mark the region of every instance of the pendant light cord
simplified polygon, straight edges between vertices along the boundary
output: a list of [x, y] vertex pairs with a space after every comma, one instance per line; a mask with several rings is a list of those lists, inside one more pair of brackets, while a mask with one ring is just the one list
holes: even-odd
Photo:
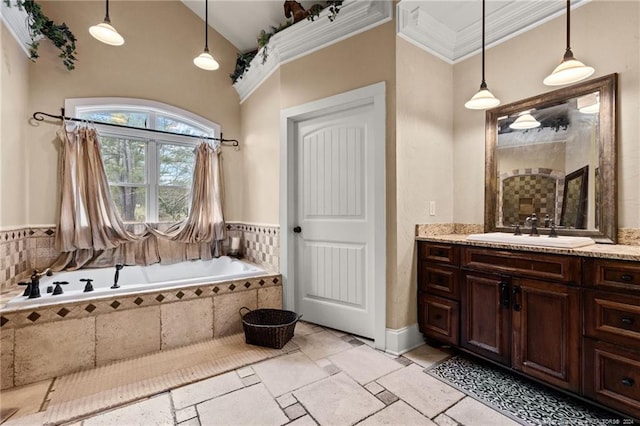
[[208, 0], [205, 0], [205, 47], [204, 51], [207, 52], [209, 52], [208, 45]]
[[567, 5], [566, 22], [566, 50], [564, 56], [564, 60], [574, 59], [573, 58], [573, 54], [570, 45], [570, 0], [565, 1]]
[[481, 89], [486, 89], [487, 86], [485, 80], [485, 0], [482, 0], [482, 74]]
[[110, 23], [109, 12], [109, 0], [106, 0], [106, 12], [104, 22], [109, 23]]

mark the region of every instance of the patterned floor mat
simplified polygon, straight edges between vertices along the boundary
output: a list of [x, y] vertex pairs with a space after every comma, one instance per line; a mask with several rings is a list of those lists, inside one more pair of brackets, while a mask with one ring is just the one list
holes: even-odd
[[629, 419], [625, 419], [586, 404], [559, 392], [483, 362], [457, 355], [452, 357], [433, 367], [424, 370], [424, 372], [456, 388], [477, 400], [499, 411], [522, 424], [541, 425], [576, 425], [584, 426], [589, 425], [632, 424]]

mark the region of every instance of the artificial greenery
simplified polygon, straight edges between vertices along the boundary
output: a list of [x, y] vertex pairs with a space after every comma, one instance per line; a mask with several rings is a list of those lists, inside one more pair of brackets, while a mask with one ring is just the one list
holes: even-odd
[[[49, 39], [60, 51], [59, 56], [68, 70], [72, 70], [75, 68], [76, 54], [76, 38], [69, 28], [65, 23], [57, 24], [43, 13], [41, 6], [33, 0], [16, 0], [14, 5], [20, 9], [24, 9], [28, 15], [28, 24], [32, 41], [29, 46], [30, 59], [34, 61], [39, 57], [38, 50], [40, 42], [35, 39], [41, 35]], [[11, 0], [4, 0], [7, 6], [11, 7]]]
[[232, 84], [235, 84], [244, 74], [249, 68], [251, 62], [256, 55], [258, 51], [252, 51], [244, 54], [238, 53], [237, 56], [236, 64], [234, 72], [229, 75], [232, 80]]
[[[262, 63], [264, 64], [268, 57], [268, 44], [270, 39], [279, 32], [293, 25], [293, 21], [287, 21], [277, 27], [271, 26], [271, 31], [262, 30], [257, 38], [258, 45], [258, 49], [261, 49]], [[256, 51], [237, 55], [236, 67], [233, 74], [229, 74], [234, 85], [249, 69], [250, 63], [255, 56]], [[328, 19], [332, 22], [336, 19], [344, 0], [328, 0], [326, 8], [329, 9]], [[318, 17], [320, 13], [325, 7], [315, 3], [309, 10], [308, 20], [313, 21]]]

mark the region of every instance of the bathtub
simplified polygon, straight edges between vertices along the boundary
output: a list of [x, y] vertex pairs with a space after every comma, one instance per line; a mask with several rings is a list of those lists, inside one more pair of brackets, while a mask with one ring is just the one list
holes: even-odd
[[[42, 306], [122, 295], [144, 293], [161, 290], [167, 290], [259, 276], [267, 273], [260, 267], [226, 256], [205, 261], [201, 260], [189, 261], [170, 265], [156, 264], [148, 266], [126, 266], [119, 272], [118, 289], [109, 288], [114, 284], [115, 268], [91, 268], [55, 273], [51, 276], [43, 276], [40, 280], [40, 298], [30, 299], [26, 296], [17, 296], [6, 303], [5, 309], [17, 309]], [[48, 287], [52, 289], [55, 281], [65, 281], [70, 284], [61, 286], [64, 293], [56, 296], [47, 292]], [[85, 283], [79, 279], [93, 279], [92, 283], [94, 291], [84, 293]]]

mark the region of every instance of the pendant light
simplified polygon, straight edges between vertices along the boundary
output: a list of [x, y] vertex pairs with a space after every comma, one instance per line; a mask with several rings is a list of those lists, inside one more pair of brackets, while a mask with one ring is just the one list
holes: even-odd
[[90, 34], [96, 39], [106, 44], [114, 46], [120, 46], [124, 44], [124, 39], [111, 24], [109, 16], [109, 0], [106, 0], [106, 12], [105, 17], [103, 22], [96, 25], [90, 27], [89, 30]]
[[216, 70], [220, 67], [218, 63], [212, 56], [209, 52], [208, 45], [208, 0], [205, 0], [205, 47], [203, 52], [193, 60], [194, 64], [198, 67], [205, 70]]
[[570, 47], [570, 0], [566, 1], [567, 8], [566, 19], [567, 17], [566, 34], [566, 50], [562, 62], [556, 67], [552, 73], [543, 80], [543, 84], [550, 86], [557, 86], [569, 84], [577, 82], [587, 78], [594, 73], [594, 68], [590, 67], [575, 59]]
[[539, 127], [542, 124], [531, 115], [530, 110], [526, 111], [523, 111], [514, 122], [509, 125], [510, 129], [521, 130], [530, 129]]
[[465, 107], [469, 109], [486, 109], [494, 107], [500, 104], [500, 100], [495, 97], [488, 89], [485, 80], [485, 0], [482, 0], [482, 79], [480, 89], [470, 100], [465, 103]]

